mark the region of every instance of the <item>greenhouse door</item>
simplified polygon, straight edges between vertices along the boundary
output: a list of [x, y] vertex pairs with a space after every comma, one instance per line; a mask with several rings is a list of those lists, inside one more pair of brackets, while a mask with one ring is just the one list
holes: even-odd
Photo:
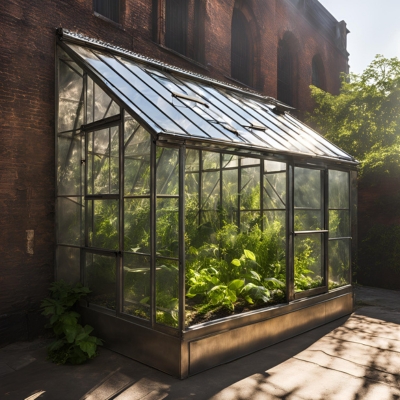
[[294, 167], [294, 298], [299, 298], [327, 291], [327, 259], [326, 261], [327, 248], [328, 230], [326, 230], [325, 191], [325, 170], [299, 167]]
[[89, 298], [90, 304], [116, 312], [118, 308], [118, 267], [120, 256], [120, 191], [119, 122], [105, 124], [100, 122], [97, 127], [85, 132], [85, 179], [84, 183], [85, 203], [85, 242], [83, 259], [83, 283], [90, 288], [92, 292]]

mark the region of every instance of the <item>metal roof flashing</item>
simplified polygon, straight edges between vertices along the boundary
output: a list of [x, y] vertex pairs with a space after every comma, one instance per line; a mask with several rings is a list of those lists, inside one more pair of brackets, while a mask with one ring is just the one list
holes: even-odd
[[169, 136], [195, 143], [202, 141], [206, 144], [240, 148], [259, 152], [317, 158], [329, 162], [336, 162], [353, 165], [357, 165], [358, 161], [289, 113], [293, 108], [273, 98], [170, 65], [159, 61], [78, 33], [59, 28], [57, 34], [60, 45], [86, 72], [94, 78], [135, 117], [156, 135], [164, 137]]

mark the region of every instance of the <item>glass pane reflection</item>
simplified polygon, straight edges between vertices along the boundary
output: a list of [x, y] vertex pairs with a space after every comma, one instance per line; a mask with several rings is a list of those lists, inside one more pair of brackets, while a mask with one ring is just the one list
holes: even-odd
[[295, 236], [294, 245], [294, 282], [295, 292], [303, 291], [319, 287], [324, 285], [323, 260], [322, 255], [322, 234], [310, 234], [308, 235], [299, 235]]
[[179, 295], [179, 273], [178, 262], [172, 260], [157, 258], [156, 263], [156, 322], [162, 324], [173, 327], [178, 327], [179, 301], [178, 297]]
[[116, 260], [115, 256], [108, 256], [90, 253], [86, 253], [85, 276], [85, 285], [91, 289], [91, 292], [88, 296], [88, 302], [111, 310], [116, 310]]
[[329, 241], [329, 287], [330, 289], [348, 284], [350, 283], [350, 245], [351, 241], [345, 239], [343, 240], [333, 240]]
[[348, 172], [333, 170], [329, 170], [329, 208], [334, 208], [349, 209], [349, 174]]
[[130, 315], [148, 320], [150, 317], [151, 293], [150, 288], [150, 257], [143, 256], [125, 253], [124, 256], [123, 279], [123, 312]]

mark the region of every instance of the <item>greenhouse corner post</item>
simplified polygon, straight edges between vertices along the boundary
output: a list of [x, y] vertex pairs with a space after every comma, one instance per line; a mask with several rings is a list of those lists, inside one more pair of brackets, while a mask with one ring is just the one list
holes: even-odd
[[238, 183], [237, 188], [238, 192], [237, 201], [237, 225], [239, 228], [240, 231], [241, 223], [241, 214], [240, 209], [241, 211], [241, 199], [242, 179], [241, 160], [239, 157], [238, 162]]
[[[58, 53], [57, 40], [56, 38], [54, 47], [55, 55], [55, 84], [54, 88], [55, 100], [55, 118], [54, 125], [55, 133], [54, 137], [55, 143], [55, 154], [58, 155], [58, 131], [59, 109], [59, 60]], [[58, 247], [58, 218], [55, 218], [54, 230], [55, 228], [54, 236], [56, 240], [56, 249], [54, 253], [54, 265], [56, 266], [54, 270], [54, 281], [58, 280], [58, 263], [57, 259]], [[55, 157], [54, 164], [55, 170], [56, 172], [54, 178], [55, 190], [56, 198], [54, 206], [55, 208], [55, 215], [57, 215], [58, 197], [58, 157]]]
[[[124, 255], [124, 185], [124, 140], [125, 134], [124, 130], [125, 124], [125, 115], [124, 110], [120, 106], [119, 138], [119, 250], [117, 260], [117, 309], [117, 315], [121, 314], [124, 310], [124, 283], [123, 285], [124, 277], [123, 271]], [[110, 144], [110, 150], [111, 148], [111, 142]]]
[[294, 300], [294, 165], [293, 160], [289, 160], [287, 164], [287, 181], [286, 179], [287, 188], [286, 192], [287, 194], [286, 217], [286, 286], [287, 292], [286, 297], [286, 301], [290, 302]]
[[[322, 215], [324, 223], [323, 228], [324, 230], [329, 231], [329, 208], [328, 210], [329, 204], [329, 170], [330, 169], [326, 168], [321, 171], [323, 182], [321, 195], [323, 200], [322, 204], [323, 210], [323, 215]], [[327, 287], [327, 291], [329, 291], [329, 265], [328, 258], [329, 254], [328, 251], [328, 247], [329, 233], [323, 233], [323, 258], [324, 264], [325, 286]]]
[[155, 273], [156, 257], [156, 216], [155, 214], [156, 198], [156, 141], [154, 138], [151, 142], [150, 159], [150, 169], [151, 173], [150, 180], [150, 238], [151, 242], [150, 247], [150, 254], [151, 266], [150, 270], [151, 290], [151, 310], [150, 314], [151, 322], [151, 326], [154, 330], [155, 326], [156, 314], [155, 300], [156, 302], [156, 277]]
[[185, 295], [186, 291], [185, 284], [185, 160], [186, 148], [185, 144], [181, 144], [179, 151], [179, 245], [179, 314], [179, 329], [181, 333], [185, 328]]
[[[80, 230], [81, 237], [80, 244], [80, 279], [82, 284], [85, 285], [85, 263], [86, 255], [84, 247], [87, 247], [88, 240], [87, 239], [87, 231], [86, 227], [87, 215], [87, 210], [85, 198], [86, 192], [86, 187], [85, 183], [86, 175], [87, 162], [86, 151], [86, 134], [80, 129], [80, 149], [81, 157], [80, 180], [81, 207], [81, 211], [80, 213], [81, 217], [80, 222], [81, 223]], [[87, 73], [83, 73], [84, 106], [83, 122], [85, 126], [87, 123], [88, 106], [87, 97]]]
[[259, 177], [260, 185], [260, 221], [261, 229], [263, 232], [265, 228], [264, 217], [265, 213], [264, 212], [264, 172], [265, 161], [264, 159], [260, 159], [260, 179]]
[[219, 206], [219, 211], [220, 209], [219, 216], [219, 226], [222, 227], [223, 221], [222, 211], [223, 205], [223, 183], [222, 179], [223, 175], [223, 152], [219, 153]]
[[350, 213], [351, 235], [351, 240], [350, 263], [350, 280], [349, 284], [353, 284], [353, 263], [357, 263], [358, 239], [357, 217], [358, 205], [357, 179], [357, 171], [352, 170], [354, 171], [350, 171]]
[[203, 152], [200, 148], [199, 153], [199, 171], [198, 198], [198, 203], [199, 207], [198, 216], [198, 226], [202, 225], [201, 224], [202, 216], [202, 205], [203, 207], [202, 200], [202, 188], [203, 176], [202, 172], [203, 158]]

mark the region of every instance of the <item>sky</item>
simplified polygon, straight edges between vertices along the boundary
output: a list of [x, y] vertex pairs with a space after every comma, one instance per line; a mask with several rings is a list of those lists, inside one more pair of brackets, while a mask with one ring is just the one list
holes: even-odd
[[350, 72], [361, 74], [374, 58], [376, 54], [381, 54], [387, 58], [396, 57], [400, 57], [400, 0], [318, 0], [338, 21], [345, 20], [350, 31], [347, 37], [347, 49], [350, 54], [349, 58]]

